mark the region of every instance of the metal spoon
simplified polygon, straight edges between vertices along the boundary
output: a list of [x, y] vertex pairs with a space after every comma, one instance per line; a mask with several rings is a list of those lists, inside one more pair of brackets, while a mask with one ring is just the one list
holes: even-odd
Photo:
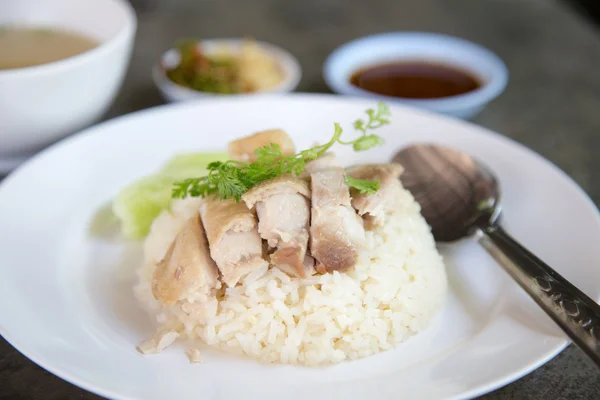
[[596, 364], [600, 367], [600, 306], [545, 263], [508, 235], [500, 225], [500, 192], [497, 180], [489, 170], [468, 155], [452, 149], [431, 145], [414, 145], [401, 150], [392, 160], [403, 165], [405, 169], [401, 179], [404, 186], [410, 191], [421, 206], [423, 216], [432, 228], [433, 235], [438, 242], [450, 242], [473, 235], [484, 248], [533, 299]]

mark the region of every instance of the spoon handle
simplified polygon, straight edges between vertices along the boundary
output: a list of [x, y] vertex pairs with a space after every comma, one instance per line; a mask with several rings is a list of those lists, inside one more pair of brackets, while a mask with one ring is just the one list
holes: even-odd
[[522, 246], [512, 238], [499, 226], [491, 226], [479, 231], [478, 241], [495, 260], [501, 265], [534, 300], [600, 368], [600, 306], [545, 263]]

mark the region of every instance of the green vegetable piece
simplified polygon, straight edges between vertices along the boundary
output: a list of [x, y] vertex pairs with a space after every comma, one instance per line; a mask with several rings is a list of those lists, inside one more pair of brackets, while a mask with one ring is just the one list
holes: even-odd
[[169, 160], [158, 173], [141, 179], [131, 184], [122, 190], [112, 202], [113, 212], [121, 222], [121, 230], [125, 237], [131, 240], [141, 239], [147, 235], [154, 219], [164, 210], [169, 208], [172, 200], [172, 187], [175, 181], [207, 173], [207, 167], [210, 163], [228, 158], [226, 153], [213, 152], [215, 153], [192, 153], [178, 155]]
[[159, 215], [162, 210], [169, 208], [171, 203], [170, 188], [175, 179], [164, 176], [156, 175], [143, 178], [128, 186], [119, 193], [113, 202], [113, 212], [121, 222], [121, 228], [122, 232], [126, 238], [133, 240], [141, 239], [147, 235], [153, 220]]
[[379, 190], [380, 186], [380, 180], [374, 180], [376, 181], [357, 179], [350, 176], [346, 176], [346, 183], [349, 187], [357, 189], [361, 193], [370, 195], [374, 194]]
[[183, 179], [195, 176], [205, 173], [209, 164], [216, 161], [222, 161], [227, 159], [227, 154], [223, 152], [203, 152], [201, 153], [186, 153], [177, 155], [168, 161], [159, 172], [160, 175], [170, 176], [177, 180]]
[[355, 141], [352, 148], [356, 151], [364, 151], [370, 149], [383, 143], [382, 138], [376, 135], [370, 134], [372, 135], [367, 135], [360, 138]]

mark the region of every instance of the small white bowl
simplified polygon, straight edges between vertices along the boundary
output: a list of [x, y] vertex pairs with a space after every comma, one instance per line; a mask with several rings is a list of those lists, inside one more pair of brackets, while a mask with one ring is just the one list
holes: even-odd
[[[506, 66], [498, 56], [481, 46], [452, 36], [432, 33], [408, 32], [394, 32], [370, 36], [355, 40], [341, 46], [330, 55], [324, 65], [324, 79], [332, 91], [341, 94], [371, 98], [391, 102], [407, 104], [439, 113], [467, 119], [473, 117], [504, 90], [508, 80], [508, 72]], [[438, 63], [463, 70], [478, 78], [482, 85], [476, 90], [460, 95], [436, 99], [407, 99], [381, 95], [356, 87], [350, 83], [350, 78], [354, 72], [370, 66], [403, 60], [410, 61], [425, 61]]]
[[[172, 48], [165, 52], [158, 63], [153, 68], [153, 79], [156, 85], [164, 99], [169, 102], [185, 101], [217, 96], [235, 96], [239, 94], [226, 94], [212, 93], [199, 91], [176, 84], [167, 77], [163, 66], [175, 67], [179, 61], [179, 55], [177, 50]], [[267, 43], [258, 41], [254, 42], [267, 52], [279, 64], [284, 74], [284, 78], [280, 84], [268, 90], [252, 93], [250, 94], [275, 93], [284, 93], [294, 91], [301, 79], [301, 68], [297, 59], [289, 52], [277, 46]], [[230, 48], [234, 51], [238, 51], [243, 43], [243, 39], [206, 39], [198, 42], [207, 53], [223, 46]], [[249, 95], [247, 92], [241, 95]]]
[[67, 135], [75, 132], [100, 119], [112, 103], [122, 83], [130, 59], [136, 28], [136, 16], [130, 4], [125, 0], [20, 0], [3, 2], [0, 13], [0, 25], [41, 27], [63, 29], [88, 36], [100, 42], [99, 46], [76, 56], [42, 65], [15, 69], [0, 70], [0, 165], [5, 172], [38, 150]]

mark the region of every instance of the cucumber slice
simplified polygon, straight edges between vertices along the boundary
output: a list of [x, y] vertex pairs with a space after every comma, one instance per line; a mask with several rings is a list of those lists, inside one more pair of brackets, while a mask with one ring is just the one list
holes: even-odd
[[178, 180], [205, 175], [207, 166], [210, 162], [227, 160], [227, 153], [190, 153], [176, 156], [169, 160], [157, 174], [142, 178], [126, 187], [119, 193], [113, 201], [113, 212], [120, 221], [122, 234], [129, 240], [138, 240], [144, 238], [148, 233], [154, 219], [165, 209], [169, 209], [171, 202], [171, 192], [173, 183]]
[[226, 153], [220, 152], [213, 153], [189, 153], [177, 155], [167, 162], [159, 172], [159, 175], [170, 176], [177, 180], [178, 180], [205, 175], [208, 164], [215, 161], [225, 161], [228, 157]]

